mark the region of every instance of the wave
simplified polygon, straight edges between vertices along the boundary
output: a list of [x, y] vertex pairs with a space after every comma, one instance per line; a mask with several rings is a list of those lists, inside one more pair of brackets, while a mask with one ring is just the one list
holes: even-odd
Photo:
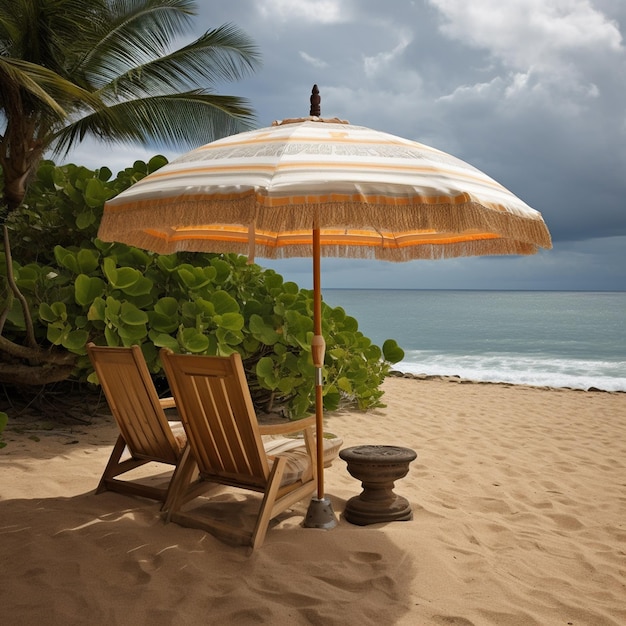
[[626, 361], [611, 361], [564, 359], [539, 355], [527, 356], [516, 354], [494, 353], [478, 355], [465, 355], [441, 354], [429, 351], [410, 350], [405, 352], [405, 360], [394, 365], [394, 369], [405, 373], [440, 376], [459, 376], [466, 379], [483, 382], [520, 384], [561, 388], [586, 389], [594, 388], [606, 391], [619, 391], [626, 392]]

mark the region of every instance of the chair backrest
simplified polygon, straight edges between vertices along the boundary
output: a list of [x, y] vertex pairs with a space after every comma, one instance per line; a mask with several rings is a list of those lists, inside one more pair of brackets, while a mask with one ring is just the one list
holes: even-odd
[[175, 440], [153, 383], [140, 347], [101, 347], [90, 343], [87, 347], [89, 355], [113, 415], [129, 450], [135, 458], [147, 459], [176, 464], [179, 456], [179, 447]]
[[201, 475], [234, 485], [262, 488], [266, 485], [269, 475], [269, 466], [263, 445], [240, 354], [235, 353], [228, 357], [185, 355], [176, 354], [165, 348], [161, 353], [162, 362], [194, 456]]

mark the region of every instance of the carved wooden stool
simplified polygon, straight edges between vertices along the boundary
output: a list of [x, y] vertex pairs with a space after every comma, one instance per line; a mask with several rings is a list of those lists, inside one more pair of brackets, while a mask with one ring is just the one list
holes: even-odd
[[357, 525], [365, 525], [382, 522], [397, 521], [404, 521], [412, 519], [412, 510], [407, 499], [394, 493], [394, 482], [408, 474], [410, 464], [417, 456], [416, 451], [403, 447], [380, 445], [363, 445], [343, 449], [338, 454], [347, 464], [347, 469], [350, 474], [362, 482], [363, 491], [360, 495], [352, 497], [347, 503], [344, 512], [344, 517], [350, 522]]

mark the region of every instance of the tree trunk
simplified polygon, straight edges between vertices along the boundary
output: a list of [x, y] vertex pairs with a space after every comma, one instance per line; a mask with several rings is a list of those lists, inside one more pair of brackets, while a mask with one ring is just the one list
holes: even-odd
[[[20, 290], [14, 278], [9, 232], [6, 225], [2, 223], [6, 267], [7, 285], [13, 295], [20, 303], [24, 317], [25, 327], [26, 345], [17, 344], [2, 336], [7, 310], [11, 305], [11, 299], [6, 300], [5, 311], [0, 313], [0, 383], [16, 385], [40, 385], [65, 380], [71, 375], [77, 356], [65, 351], [56, 351], [45, 349], [38, 345], [35, 336], [33, 322], [27, 300]], [[4, 182], [3, 196], [3, 220], [22, 203], [25, 194], [26, 174], [20, 175], [7, 164], [7, 159], [2, 158]], [[38, 160], [38, 155], [32, 154]]]

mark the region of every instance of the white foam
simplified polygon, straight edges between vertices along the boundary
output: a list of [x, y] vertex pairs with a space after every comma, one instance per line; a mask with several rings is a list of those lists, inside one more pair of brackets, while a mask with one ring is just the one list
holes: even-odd
[[588, 389], [592, 387], [608, 391], [626, 391], [626, 361], [601, 361], [562, 359], [543, 356], [524, 356], [508, 354], [462, 355], [448, 354], [444, 355], [422, 351], [406, 351], [405, 360], [394, 365], [395, 369], [406, 373], [445, 376], [459, 376], [466, 379], [484, 382], [494, 382], [563, 388]]

